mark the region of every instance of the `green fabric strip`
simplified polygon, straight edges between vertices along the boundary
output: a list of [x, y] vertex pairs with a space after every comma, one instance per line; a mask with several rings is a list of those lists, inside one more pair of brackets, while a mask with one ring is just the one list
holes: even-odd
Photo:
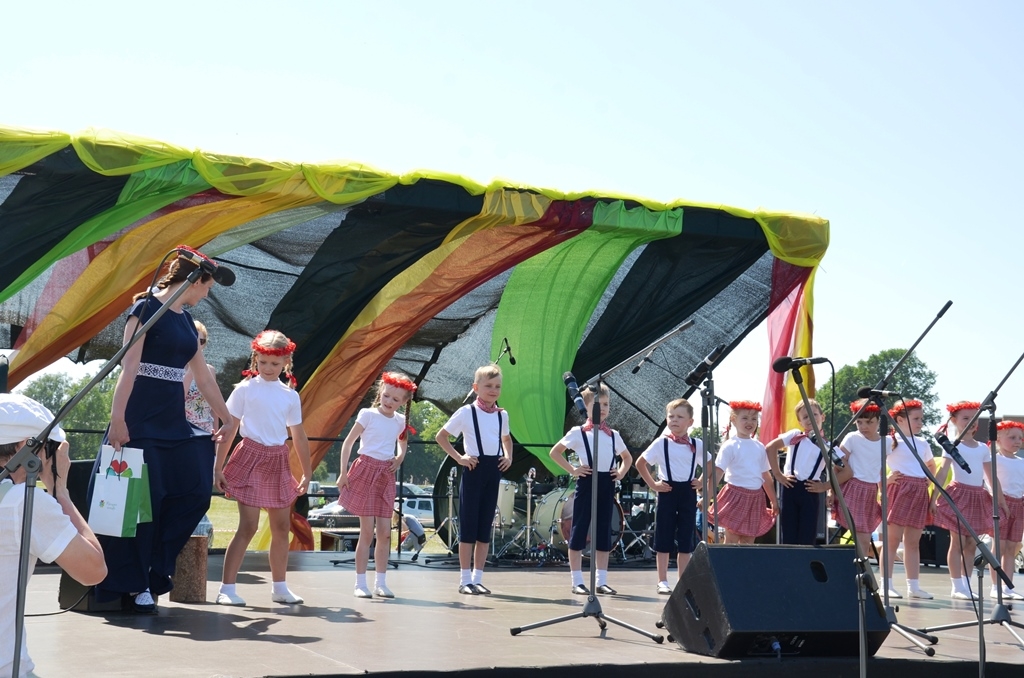
[[56, 152], [67, 146], [71, 140], [70, 135], [57, 132], [40, 132], [15, 128], [6, 128], [0, 127], [0, 177], [24, 168], [51, 154]]
[[[491, 356], [499, 353], [502, 338], [507, 337], [519, 358], [517, 366], [504, 369], [501, 404], [509, 410], [513, 434], [520, 443], [550, 445], [562, 438], [565, 419], [565, 388], [555, 376], [571, 368], [587, 324], [613, 276], [631, 252], [645, 243], [678, 235], [682, 230], [682, 209], [654, 213], [642, 207], [628, 208], [623, 201], [595, 204], [592, 227], [576, 237], [540, 254], [517, 266], [505, 289], [496, 314], [492, 337]], [[564, 474], [548, 456], [549, 447], [528, 447], [555, 474]], [[591, 375], [576, 375], [582, 380]]]
[[174, 163], [130, 174], [115, 206], [78, 226], [43, 257], [39, 259], [0, 293], [0, 303], [18, 292], [60, 259], [89, 246], [115, 233], [166, 206], [191, 195], [209, 189], [208, 185], [192, 167], [188, 159]]

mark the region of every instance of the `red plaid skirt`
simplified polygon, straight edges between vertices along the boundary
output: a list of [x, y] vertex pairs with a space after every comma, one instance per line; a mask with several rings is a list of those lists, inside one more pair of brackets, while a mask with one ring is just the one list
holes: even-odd
[[[861, 533], [871, 533], [881, 522], [882, 515], [878, 497], [878, 484], [865, 482], [852, 477], [845, 483], [841, 485], [841, 490], [857, 529]], [[837, 501], [833, 503], [832, 514], [837, 523], [843, 527], [849, 529]]]
[[[992, 499], [990, 493], [982, 486], [973, 486], [952, 482], [946, 489], [952, 499], [971, 527], [979, 534], [992, 534], [993, 530], [992, 508]], [[934, 514], [934, 524], [954, 532], [967, 532], [960, 527], [956, 516], [952, 509], [944, 498], [940, 497]]]
[[348, 512], [356, 516], [389, 518], [393, 515], [396, 492], [395, 487], [395, 475], [391, 468], [391, 460], [379, 460], [365, 456], [359, 456], [349, 469], [347, 485], [340, 491], [339, 502]]
[[282, 508], [292, 506], [298, 495], [297, 491], [298, 483], [291, 473], [289, 465], [289, 448], [285, 445], [269, 447], [244, 437], [241, 442], [235, 447], [224, 468], [224, 474], [228, 487], [227, 495], [246, 505], [262, 508]]
[[898, 480], [887, 484], [888, 502], [888, 510], [887, 519], [889, 524], [920, 529], [931, 523], [932, 518], [930, 508], [929, 482], [927, 478], [922, 478], [903, 476]]
[[768, 532], [774, 524], [775, 519], [767, 505], [767, 498], [763, 489], [752, 490], [726, 484], [715, 500], [712, 511], [721, 527], [742, 536], [758, 537]]
[[1016, 543], [1021, 542], [1024, 537], [1024, 498], [1017, 498], [1006, 496], [1005, 499], [1009, 509], [1009, 514], [1000, 508], [1000, 539]]

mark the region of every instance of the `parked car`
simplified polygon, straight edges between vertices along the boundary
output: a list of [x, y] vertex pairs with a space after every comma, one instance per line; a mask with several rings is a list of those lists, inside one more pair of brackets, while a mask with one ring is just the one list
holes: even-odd
[[425, 494], [421, 487], [411, 483], [405, 483], [401, 485], [396, 481], [395, 485], [396, 491], [396, 496], [411, 497], [417, 497]]
[[[434, 523], [434, 519], [433, 498], [424, 495], [413, 497], [407, 497], [402, 500], [402, 514], [414, 517], [425, 527], [433, 527]], [[396, 499], [396, 509], [398, 502]]]
[[307, 494], [309, 501], [309, 505], [312, 507], [318, 506], [323, 507], [328, 503], [339, 498], [340, 491], [337, 486], [329, 486], [321, 485], [315, 481], [311, 481]]
[[320, 526], [328, 528], [359, 528], [359, 518], [350, 513], [336, 501], [333, 501], [320, 508], [311, 509], [308, 514], [307, 520], [311, 526]]

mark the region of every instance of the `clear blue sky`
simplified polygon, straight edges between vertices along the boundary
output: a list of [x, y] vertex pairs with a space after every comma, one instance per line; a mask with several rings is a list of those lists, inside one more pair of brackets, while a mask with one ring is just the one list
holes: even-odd
[[[352, 158], [394, 172], [425, 168], [569, 190], [604, 190], [668, 200], [673, 198], [815, 213], [831, 220], [832, 242], [817, 280], [815, 353], [847, 365], [885, 348], [908, 346], [949, 298], [955, 304], [921, 346], [918, 354], [937, 374], [940, 400], [982, 399], [1023, 351], [1019, 279], [1024, 249], [1015, 196], [1021, 191], [1024, 3], [882, 2], [549, 2], [375, 3], [322, 2], [22, 3], [3, 11], [0, 123], [73, 132], [94, 125], [215, 152], [305, 162]], [[719, 394], [728, 398], [761, 398], [769, 358], [764, 330], [757, 330], [717, 373]], [[1000, 412], [1024, 415], [1024, 368], [1001, 390]]]

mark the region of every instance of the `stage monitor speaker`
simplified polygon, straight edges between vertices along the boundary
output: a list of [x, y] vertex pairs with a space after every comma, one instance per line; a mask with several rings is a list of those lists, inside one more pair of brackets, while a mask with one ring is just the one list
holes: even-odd
[[[791, 656], [859, 656], [858, 596], [853, 547], [707, 545], [700, 542], [661, 616], [671, 638], [687, 651], [720, 658]], [[869, 596], [865, 606], [868, 652], [873, 656], [890, 631], [878, 596]]]

